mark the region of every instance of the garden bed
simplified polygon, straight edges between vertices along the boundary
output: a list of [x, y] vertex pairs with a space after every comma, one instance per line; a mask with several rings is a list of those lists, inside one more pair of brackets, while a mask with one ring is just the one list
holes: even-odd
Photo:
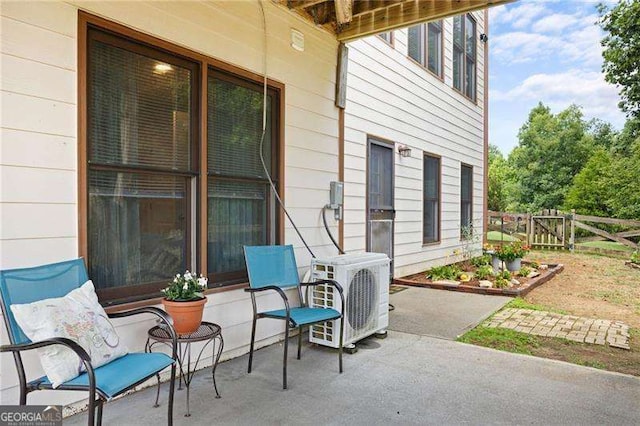
[[[480, 280], [476, 278], [472, 278], [469, 282], [449, 283], [444, 280], [432, 280], [427, 277], [428, 271], [426, 271], [400, 278], [394, 279], [394, 283], [404, 285], [465, 292], [481, 294], [497, 295], [512, 296], [510, 297], [523, 296], [535, 288], [548, 281], [564, 269], [563, 264], [547, 264], [548, 269], [538, 271], [541, 275], [531, 278], [516, 276], [516, 278], [520, 283], [504, 288], [484, 288], [479, 285]], [[524, 267], [530, 265], [528, 262], [523, 262]]]

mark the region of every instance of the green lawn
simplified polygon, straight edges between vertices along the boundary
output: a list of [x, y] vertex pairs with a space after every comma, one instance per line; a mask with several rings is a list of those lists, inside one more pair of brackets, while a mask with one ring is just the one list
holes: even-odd
[[592, 242], [578, 243], [577, 245], [578, 249], [581, 246], [596, 248], [608, 250], [628, 251], [629, 252], [633, 251], [633, 249], [620, 243], [612, 241], [590, 241]]
[[502, 234], [501, 232], [497, 231], [489, 231], [487, 234], [487, 240], [490, 241], [515, 241], [518, 239], [515, 237], [513, 237], [507, 234]]

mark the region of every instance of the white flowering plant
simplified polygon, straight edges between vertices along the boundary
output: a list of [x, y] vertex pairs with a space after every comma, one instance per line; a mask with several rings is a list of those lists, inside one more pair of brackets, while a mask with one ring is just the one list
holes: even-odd
[[208, 279], [201, 274], [199, 276], [195, 273], [192, 273], [187, 270], [184, 274], [176, 274], [176, 275], [166, 288], [161, 290], [167, 300], [174, 301], [191, 301], [201, 299], [205, 296], [203, 292], [207, 287]]

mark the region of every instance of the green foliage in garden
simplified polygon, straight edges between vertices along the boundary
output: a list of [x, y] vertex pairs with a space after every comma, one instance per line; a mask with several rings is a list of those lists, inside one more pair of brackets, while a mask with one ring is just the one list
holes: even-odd
[[532, 271], [529, 267], [525, 266], [523, 266], [518, 272], [519, 275], [523, 277], [527, 277]]
[[455, 265], [448, 265], [433, 267], [428, 271], [426, 276], [433, 281], [444, 280], [456, 280], [461, 272], [462, 272], [459, 266], [454, 264]]
[[478, 268], [485, 265], [490, 265], [491, 263], [491, 255], [487, 254], [483, 254], [482, 256], [475, 257], [471, 259], [471, 265], [477, 268]]
[[486, 280], [494, 276], [494, 271], [491, 265], [483, 265], [478, 267], [475, 273], [476, 278], [480, 280]]

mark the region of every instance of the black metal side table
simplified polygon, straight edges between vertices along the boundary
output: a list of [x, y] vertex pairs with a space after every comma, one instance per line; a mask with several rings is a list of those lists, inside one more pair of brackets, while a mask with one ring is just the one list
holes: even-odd
[[[216, 398], [220, 398], [215, 379], [215, 371], [223, 349], [224, 343], [220, 326], [216, 324], [203, 321], [195, 333], [178, 335], [178, 350], [177, 350], [179, 370], [179, 378], [178, 390], [182, 390], [182, 383], [186, 388], [186, 402], [187, 412], [184, 417], [190, 417], [189, 402], [189, 394], [190, 384], [197, 369], [198, 364], [204, 351], [210, 343], [212, 346], [212, 376], [214, 389], [216, 394]], [[172, 340], [166, 328], [161, 325], [156, 325], [148, 331], [148, 338], [145, 347], [145, 352], [152, 352], [154, 346], [158, 344], [163, 344], [171, 347]], [[191, 366], [191, 344], [196, 342], [206, 342], [200, 350], [192, 368]], [[158, 374], [158, 381], [156, 399], [154, 407], [158, 407], [159, 394], [160, 390], [160, 379]]]

